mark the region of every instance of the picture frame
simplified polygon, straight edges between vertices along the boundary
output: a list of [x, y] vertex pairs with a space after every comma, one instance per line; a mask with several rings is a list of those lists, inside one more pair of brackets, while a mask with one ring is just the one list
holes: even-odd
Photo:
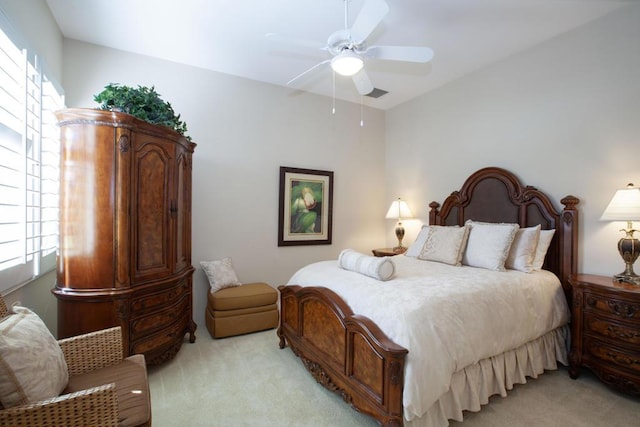
[[278, 228], [278, 246], [319, 245], [332, 244], [332, 214], [333, 182], [334, 172], [328, 171], [287, 167], [280, 167], [279, 205]]

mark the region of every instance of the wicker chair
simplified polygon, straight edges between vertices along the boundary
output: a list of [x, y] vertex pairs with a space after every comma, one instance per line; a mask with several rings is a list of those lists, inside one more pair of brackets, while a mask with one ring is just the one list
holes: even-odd
[[[131, 417], [122, 414], [122, 401], [119, 408], [118, 400], [126, 400], [126, 394], [124, 399], [122, 388], [127, 386], [121, 377], [112, 379], [85, 389], [72, 391], [53, 398], [33, 403], [0, 410], [0, 426], [127, 426], [132, 425], [151, 426], [151, 408], [144, 356], [136, 355], [123, 359], [121, 330], [119, 326], [65, 339], [58, 340], [68, 366], [70, 385], [79, 378], [85, 378], [78, 383], [88, 382], [92, 372], [103, 372], [97, 378], [103, 378], [119, 366], [128, 363], [140, 370], [140, 362], [144, 368], [144, 379], [146, 390], [140, 390], [143, 398], [136, 397], [135, 408], [128, 408], [128, 412], [137, 411], [136, 416]], [[0, 296], [0, 318], [10, 313]], [[143, 413], [142, 418], [148, 418], [140, 423], [140, 409]], [[138, 420], [133, 423], [128, 418]], [[133, 390], [128, 390], [130, 396]], [[68, 392], [69, 387], [62, 393]], [[117, 388], [116, 382], [120, 383]]]

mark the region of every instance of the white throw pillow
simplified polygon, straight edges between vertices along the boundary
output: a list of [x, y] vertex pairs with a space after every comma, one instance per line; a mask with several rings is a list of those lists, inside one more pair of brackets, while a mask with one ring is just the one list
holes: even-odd
[[241, 285], [232, 264], [232, 260], [229, 256], [220, 260], [208, 261], [199, 262], [209, 281], [211, 289], [211, 292], [215, 292], [221, 289]]
[[497, 223], [489, 223], [477, 222], [469, 220], [466, 224], [469, 228], [469, 234], [466, 248], [463, 255], [462, 264], [465, 265], [499, 271], [505, 271], [505, 263], [512, 243], [519, 228], [519, 224]]
[[452, 265], [460, 265], [463, 251], [467, 240], [468, 232], [468, 227], [450, 226], [430, 226], [427, 238], [417, 259], [440, 262]]
[[395, 264], [390, 257], [378, 257], [368, 256], [350, 249], [346, 249], [340, 252], [338, 260], [338, 264], [341, 268], [368, 276], [378, 280], [385, 281], [391, 279], [395, 273]]
[[5, 408], [31, 403], [58, 396], [66, 386], [68, 382], [68, 368], [61, 349], [55, 338], [51, 334], [38, 315], [27, 308], [17, 306], [13, 308], [14, 314], [4, 317], [0, 322], [0, 401]]
[[414, 242], [408, 248], [404, 255], [411, 257], [418, 257], [427, 239], [430, 230], [430, 226], [426, 225], [423, 225]]
[[550, 230], [541, 230], [540, 233], [535, 255], [534, 260], [532, 264], [534, 270], [541, 270], [543, 266], [547, 252], [555, 232], [555, 228]]
[[539, 238], [541, 226], [539, 225], [533, 227], [521, 228], [517, 231], [509, 252], [505, 265], [506, 269], [511, 269], [529, 273], [529, 272], [533, 271], [533, 263], [535, 256]]

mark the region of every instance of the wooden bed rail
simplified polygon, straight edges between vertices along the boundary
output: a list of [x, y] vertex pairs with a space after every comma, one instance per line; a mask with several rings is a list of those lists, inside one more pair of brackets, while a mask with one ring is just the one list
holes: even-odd
[[385, 426], [401, 426], [403, 422], [403, 412], [402, 397], [404, 381], [404, 367], [407, 350], [395, 344], [367, 317], [354, 314], [348, 305], [331, 290], [319, 287], [292, 286], [279, 286], [281, 311], [280, 324], [277, 332], [280, 339], [280, 348], [285, 348], [286, 342], [319, 384], [341, 395], [345, 402], [360, 411], [374, 417]]

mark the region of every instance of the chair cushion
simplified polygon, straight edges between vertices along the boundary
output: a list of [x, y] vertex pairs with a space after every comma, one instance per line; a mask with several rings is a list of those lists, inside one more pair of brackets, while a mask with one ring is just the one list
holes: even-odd
[[233, 310], [251, 307], [270, 305], [276, 303], [278, 292], [272, 287], [265, 283], [249, 283], [236, 287], [226, 288], [213, 293], [209, 291], [208, 298], [208, 303], [209, 307], [216, 311], [225, 310]]
[[61, 348], [37, 314], [24, 307], [13, 307], [13, 313], [0, 320], [0, 400], [4, 408], [30, 403], [58, 396], [67, 384], [68, 376], [68, 369]]
[[83, 390], [93, 387], [111, 383], [115, 383], [117, 392], [119, 419], [119, 426], [138, 426], [149, 422], [151, 418], [151, 408], [146, 366], [144, 355], [137, 354], [126, 358], [120, 363], [69, 378], [69, 383], [62, 393], [65, 394]]

